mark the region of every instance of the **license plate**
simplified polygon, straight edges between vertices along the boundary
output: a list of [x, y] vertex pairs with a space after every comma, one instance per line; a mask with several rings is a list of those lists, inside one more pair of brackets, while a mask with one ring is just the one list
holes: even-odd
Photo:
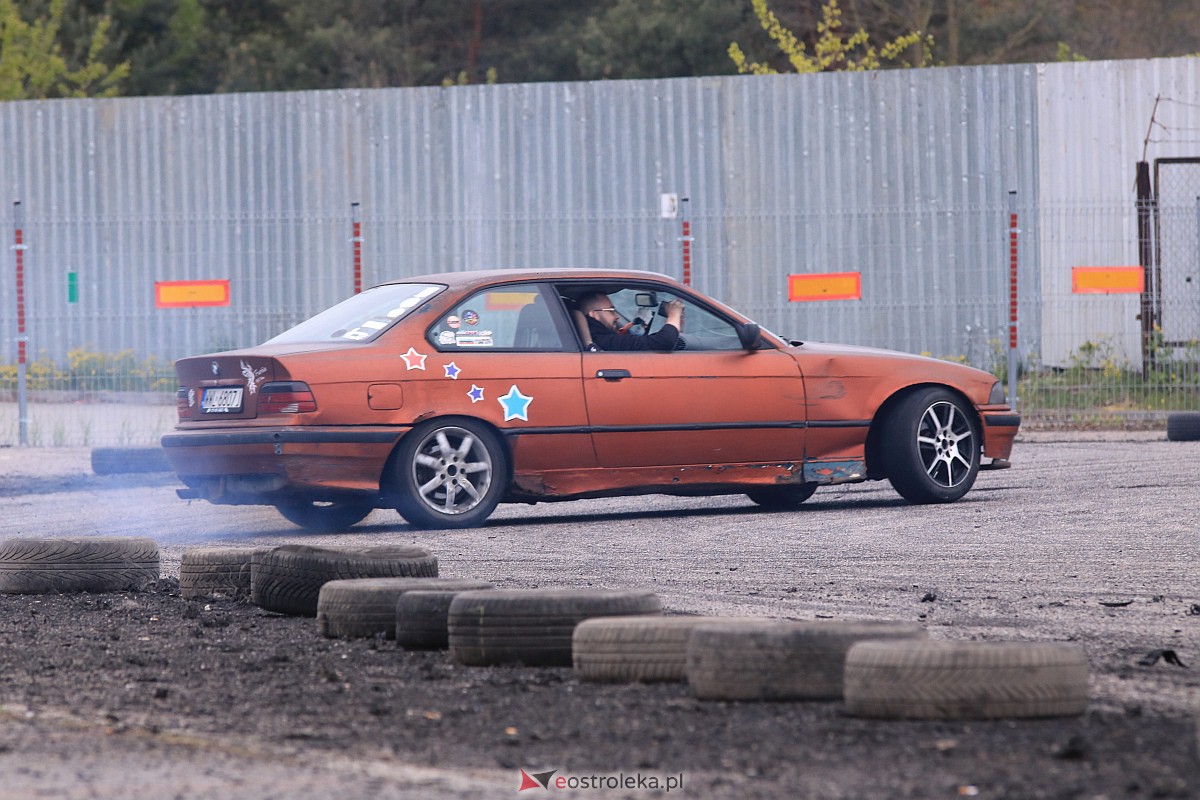
[[240, 411], [242, 407], [243, 387], [222, 387], [205, 389], [202, 394], [201, 403], [201, 408], [204, 413], [230, 413]]

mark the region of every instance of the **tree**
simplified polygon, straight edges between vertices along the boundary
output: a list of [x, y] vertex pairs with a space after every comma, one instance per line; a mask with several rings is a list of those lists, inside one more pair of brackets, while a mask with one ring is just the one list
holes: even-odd
[[118, 95], [121, 81], [128, 76], [130, 68], [127, 61], [111, 66], [100, 59], [107, 46], [111, 19], [105, 16], [100, 18], [90, 36], [84, 53], [76, 59], [69, 59], [60, 38], [65, 12], [65, 0], [51, 0], [44, 15], [31, 21], [25, 20], [13, 0], [0, 0], [0, 100], [97, 96], [104, 97]]
[[579, 71], [584, 79], [605, 78], [650, 78], [722, 74], [736, 71], [723, 52], [728, 36], [751, 37], [755, 27], [744, 0], [619, 0], [599, 13], [588, 17], [578, 44]]
[[[841, 11], [836, 0], [827, 0], [822, 7], [822, 20], [818, 23], [810, 54], [808, 44], [782, 23], [767, 5], [766, 0], [752, 0], [752, 7], [762, 27], [776, 44], [794, 72], [811, 73], [825, 71], [854, 71], [880, 69], [886, 64], [898, 62], [906, 51], [917, 50], [913, 66], [925, 66], [931, 59], [932, 37], [915, 31], [900, 35], [878, 48], [871, 44], [871, 36], [862, 27], [848, 37], [843, 37]], [[779, 72], [770, 62], [752, 62], [745, 55], [737, 41], [729, 45], [728, 53], [740, 73], [769, 74]]]

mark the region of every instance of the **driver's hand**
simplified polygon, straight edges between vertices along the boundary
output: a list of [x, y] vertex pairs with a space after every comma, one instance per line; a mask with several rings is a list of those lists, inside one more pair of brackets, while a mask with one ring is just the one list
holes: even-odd
[[683, 324], [684, 304], [678, 299], [665, 302], [665, 307], [666, 323], [674, 325], [679, 331], [683, 331]]

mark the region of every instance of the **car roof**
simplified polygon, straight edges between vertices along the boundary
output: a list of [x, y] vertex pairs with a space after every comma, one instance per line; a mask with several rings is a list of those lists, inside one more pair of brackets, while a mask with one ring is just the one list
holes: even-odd
[[563, 280], [625, 281], [650, 280], [678, 285], [674, 278], [661, 273], [640, 270], [543, 268], [522, 268], [518, 269], [473, 270], [417, 275], [387, 282], [382, 285], [404, 283], [439, 283], [455, 288], [468, 288], [506, 281]]

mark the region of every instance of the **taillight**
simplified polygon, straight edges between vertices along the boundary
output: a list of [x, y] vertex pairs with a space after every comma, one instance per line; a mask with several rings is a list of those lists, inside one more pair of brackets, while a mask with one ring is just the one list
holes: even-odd
[[[179, 387], [176, 394], [177, 415], [180, 420], [185, 420], [190, 418], [190, 412], [191, 406], [194, 401], [194, 394], [190, 394], [186, 387]], [[189, 397], [193, 397], [193, 401], [189, 402]]]
[[259, 388], [260, 395], [257, 407], [258, 415], [278, 413], [297, 413], [314, 412], [317, 408], [315, 398], [309, 386], [303, 382], [274, 382], [265, 384]]

